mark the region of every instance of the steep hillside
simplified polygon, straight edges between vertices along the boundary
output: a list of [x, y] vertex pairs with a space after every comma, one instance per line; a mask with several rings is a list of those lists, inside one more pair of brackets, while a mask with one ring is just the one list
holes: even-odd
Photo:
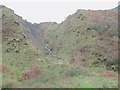
[[[93, 63], [97, 63], [102, 62], [110, 68], [112, 65], [117, 64], [118, 56], [118, 30], [117, 32], [118, 26], [118, 12], [113, 10], [107, 10], [103, 11], [101, 10], [95, 11], [91, 10], [85, 11], [87, 10], [78, 10], [77, 12], [72, 15], [68, 16], [66, 20], [61, 23], [56, 29], [51, 29], [51, 31], [49, 30], [51, 34], [47, 33], [45, 33], [47, 37], [46, 40], [48, 42], [46, 42], [49, 47], [52, 51], [53, 54], [55, 54], [59, 55], [64, 53], [65, 54], [69, 56], [73, 55], [75, 53], [80, 53], [84, 55], [87, 59], [86, 58], [86, 62], [93, 61]], [[46, 28], [45, 32], [47, 30]]]
[[[4, 6], [1, 6], [0, 8], [2, 8], [2, 65], [0, 65], [0, 68], [2, 68], [3, 76], [2, 74], [2, 79], [3, 87], [11, 87], [16, 83], [20, 82], [23, 78], [23, 71], [24, 71], [29, 67], [34, 64], [38, 63], [37, 62], [38, 57], [36, 48], [34, 48], [27, 38], [26, 34], [24, 33], [26, 28], [24, 27], [22, 27], [21, 22], [20, 22], [22, 18], [13, 13], [15, 12], [14, 11], [9, 9]], [[35, 61], [36, 59], [36, 63]]]
[[115, 10], [120, 10], [120, 3], [118, 3], [118, 6], [113, 9]]
[[117, 10], [113, 9], [109, 10], [96, 10], [98, 11], [90, 10], [78, 10], [73, 14], [68, 16], [63, 22], [59, 24], [55, 22], [44, 22], [39, 24], [35, 23], [33, 24], [23, 19], [19, 16], [14, 13], [14, 11], [4, 6], [0, 6], [0, 9], [2, 9], [2, 27], [2, 43], [2, 65], [0, 65], [0, 69], [3, 73], [2, 77], [3, 88], [12, 87], [18, 87], [23, 88], [27, 87], [36, 88], [46, 87], [51, 88], [71, 87], [78, 88], [104, 88], [113, 87], [111, 88], [117, 87], [118, 81], [117, 68], [118, 70], [118, 14]]

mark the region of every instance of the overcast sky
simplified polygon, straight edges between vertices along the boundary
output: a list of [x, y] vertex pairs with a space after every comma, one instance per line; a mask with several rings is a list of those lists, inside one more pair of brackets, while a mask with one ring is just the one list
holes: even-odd
[[63, 21], [67, 16], [76, 12], [76, 10], [81, 9], [91, 9], [95, 10], [102, 9], [102, 10], [106, 9], [110, 9], [116, 7], [118, 5], [118, 1], [120, 0], [2, 0], [1, 2], [0, 0], [0, 4], [4, 5], [14, 10], [18, 15], [23, 17], [23, 19], [27, 19], [29, 21], [33, 23], [47, 22], [51, 21], [53, 22], [57, 22], [59, 23]]

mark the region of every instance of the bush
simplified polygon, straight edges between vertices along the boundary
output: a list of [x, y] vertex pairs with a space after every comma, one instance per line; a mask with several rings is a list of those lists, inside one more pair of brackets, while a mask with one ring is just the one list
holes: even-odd
[[91, 28], [93, 29], [91, 30], [98, 31], [99, 31], [99, 27], [95, 26]]
[[23, 72], [23, 80], [27, 80], [33, 78], [40, 76], [42, 73], [42, 71], [40, 67], [36, 65], [31, 65], [29, 69]]
[[111, 70], [118, 71], [118, 60], [108, 60], [107, 62], [106, 60], [106, 65], [107, 69]]
[[75, 67], [77, 68], [75, 68], [74, 66], [73, 68], [69, 68], [65, 73], [66, 76], [70, 77], [77, 76], [81, 74], [80, 68]]

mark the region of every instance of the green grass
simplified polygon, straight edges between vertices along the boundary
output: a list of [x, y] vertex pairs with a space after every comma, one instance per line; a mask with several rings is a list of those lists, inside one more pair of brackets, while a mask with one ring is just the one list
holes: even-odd
[[[118, 39], [117, 37], [112, 38], [104, 33], [101, 35], [100, 36], [98, 32], [103, 29], [101, 22], [97, 24], [91, 21], [95, 18], [87, 15], [88, 12], [84, 12], [84, 11], [79, 12], [79, 11], [74, 14], [70, 16], [63, 22], [61, 24], [49, 23], [40, 24], [41, 27], [44, 31], [45, 37], [45, 41], [47, 41], [48, 47], [49, 49], [53, 49], [53, 51], [52, 52], [48, 54], [44, 53], [44, 56], [40, 55], [40, 56], [35, 55], [38, 53], [35, 47], [33, 47], [27, 38], [23, 38], [20, 33], [27, 29], [21, 23], [21, 26], [15, 26], [17, 25], [13, 22], [20, 22], [19, 19], [22, 20], [18, 16], [14, 14], [14, 12], [6, 8], [4, 8], [3, 14], [7, 15], [6, 16], [3, 20], [4, 29], [6, 30], [3, 37], [8, 37], [8, 40], [3, 40], [2, 46], [2, 49], [0, 45], [0, 49], [2, 52], [0, 55], [2, 54], [2, 64], [10, 71], [0, 75], [1, 76], [0, 80], [2, 80], [3, 87], [7, 88], [8, 87], [19, 87], [23, 88], [27, 87], [32, 88], [82, 88], [116, 88], [118, 83], [118, 81], [117, 80], [113, 80], [112, 77], [108, 78], [104, 77], [99, 74], [102, 72], [106, 72], [107, 70], [103, 65], [98, 59], [100, 55], [92, 54], [93, 52], [102, 55], [100, 58], [104, 59], [106, 56], [108, 61], [115, 59], [111, 57], [112, 53], [110, 49], [112, 48], [113, 50], [117, 49], [115, 45], [111, 45], [117, 43]], [[23, 71], [28, 70], [28, 69], [32, 64], [36, 64], [42, 68], [42, 73], [39, 77], [21, 81], [19, 80], [22, 76], [23, 75]], [[81, 54], [83, 54], [87, 61], [86, 66], [82, 67], [76, 63], [75, 65], [70, 64], [70, 62], [74, 53], [79, 52], [77, 51], [82, 50]], [[21, 39], [22, 37], [22, 42], [13, 42], [19, 50], [21, 52], [17, 53], [13, 52], [15, 51], [10, 52], [6, 52], [7, 49], [13, 47], [12, 44], [8, 45], [6, 44], [12, 39]], [[94, 66], [93, 62], [98, 61], [99, 63], [95, 65]], [[117, 77], [117, 72], [114, 72], [114, 77]], [[111, 29], [112, 30], [114, 30], [114, 24], [111, 25], [113, 25]], [[86, 30], [86, 28], [91, 28], [91, 30]], [[107, 30], [109, 35], [111, 31]], [[104, 40], [100, 40], [101, 36]], [[60, 60], [61, 64], [57, 64]], [[100, 23], [101, 27], [98, 27]], [[26, 46], [25, 43], [29, 43]], [[115, 32], [116, 31], [112, 31], [114, 34]], [[82, 16], [80, 15], [82, 12]], [[46, 52], [48, 52], [47, 49]]]
[[3, 66], [4, 66], [10, 71], [7, 73], [3, 74], [2, 79], [3, 83], [3, 87], [4, 86], [6, 87], [7, 84], [7, 87], [12, 87], [11, 85], [14, 85], [16, 83], [20, 83], [19, 79], [22, 78], [23, 71], [27, 69], [29, 69], [27, 68], [31, 66], [30, 65], [34, 64], [38, 64], [39, 66], [38, 58], [40, 57], [36, 56], [37, 52], [36, 52], [34, 47], [27, 42], [28, 44], [27, 46], [23, 44], [26, 43], [26, 40], [23, 40], [23, 41], [16, 44], [19, 48], [20, 53], [19, 51], [19, 53], [12, 52], [14, 51], [8, 52], [6, 54], [6, 50], [12, 46], [5, 44], [8, 42], [4, 42], [3, 44], [3, 48], [2, 52], [3, 50], [2, 58], [2, 62]]
[[[45, 61], [38, 64], [42, 67], [43, 72], [41, 76], [40, 77], [25, 81], [24, 81], [21, 83], [16, 85], [17, 87], [21, 87], [42, 88], [50, 87], [51, 88], [104, 88], [102, 87], [111, 88], [116, 88], [118, 83], [116, 80], [114, 80], [100, 76], [99, 74], [102, 72], [106, 71], [106, 69], [101, 67], [102, 66], [98, 67], [86, 67], [82, 68], [78, 66], [69, 66], [68, 63], [64, 64], [63, 66], [55, 65], [54, 62], [55, 62], [54, 59], [56, 58], [51, 57], [47, 57], [42, 60], [46, 60]], [[50, 59], [47, 59], [48, 58]]]
[[[21, 49], [21, 53], [18, 54], [14, 53], [5, 53], [5, 48], [3, 48], [3, 52], [6, 54], [3, 54], [3, 65], [11, 69], [10, 70], [15, 74], [11, 75], [10, 73], [6, 74], [3, 74], [3, 79], [2, 77], [4, 87], [34, 87], [39, 88], [43, 87], [44, 89], [47, 85], [47, 87], [56, 88], [67, 88], [65, 87], [74, 88], [96, 88], [100, 87], [100, 88], [104, 87], [108, 88], [109, 87], [117, 87], [117, 81], [109, 79], [99, 76], [99, 73], [103, 71], [106, 71], [106, 68], [103, 68], [102, 65], [100, 65], [96, 67], [92, 66], [91, 69], [89, 64], [87, 67], [81, 68], [78, 66], [72, 66], [69, 64], [70, 56], [66, 54], [62, 53], [59, 55], [49, 55], [45, 57], [36, 57], [35, 54], [34, 48], [30, 45], [26, 46], [28, 47], [24, 47], [25, 51], [22, 51]], [[20, 82], [19, 83], [18, 78], [22, 76], [23, 69], [23, 67], [25, 71], [32, 63], [35, 63], [41, 67], [43, 72], [41, 76], [40, 77], [25, 81]], [[62, 67], [61, 65], [57, 65], [56, 63], [58, 59], [59, 57], [62, 61], [63, 63]], [[17, 67], [16, 64], [18, 64], [22, 62], [23, 64], [19, 66], [21, 67]], [[38, 62], [38, 58], [42, 60]], [[7, 46], [3, 45], [3, 46], [7, 48]], [[10, 65], [11, 62], [14, 65]], [[89, 63], [91, 63], [90, 61]], [[21, 69], [22, 67], [22, 71]]]

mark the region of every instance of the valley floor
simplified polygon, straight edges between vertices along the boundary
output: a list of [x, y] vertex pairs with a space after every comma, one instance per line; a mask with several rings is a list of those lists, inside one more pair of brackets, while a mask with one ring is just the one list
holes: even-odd
[[[3, 74], [3, 79], [2, 77], [3, 83], [3, 87], [11, 87], [28, 88], [117, 88], [118, 86], [118, 77], [117, 72], [105, 70], [107, 69], [102, 66], [103, 65], [93, 66], [82, 66], [70, 64], [65, 59], [60, 63], [59, 64], [57, 60], [56, 62], [56, 58], [51, 57], [53, 56], [49, 56], [47, 57], [36, 59], [34, 65], [38, 66], [37, 65], [41, 67], [42, 70], [41, 71], [42, 73], [38, 76], [25, 80], [20, 80], [20, 79], [22, 75], [23, 71], [17, 70], [19, 72], [15, 72], [12, 76], [10, 71]], [[32, 65], [32, 64], [34, 64], [29, 61], [26, 62]], [[13, 68], [10, 69], [13, 70], [15, 71], [16, 68], [15, 67]], [[16, 62], [14, 60], [14, 63], [17, 63], [18, 62], [16, 59]], [[6, 64], [4, 63], [3, 63], [4, 65]], [[9, 69], [11, 68], [7, 68]]]

